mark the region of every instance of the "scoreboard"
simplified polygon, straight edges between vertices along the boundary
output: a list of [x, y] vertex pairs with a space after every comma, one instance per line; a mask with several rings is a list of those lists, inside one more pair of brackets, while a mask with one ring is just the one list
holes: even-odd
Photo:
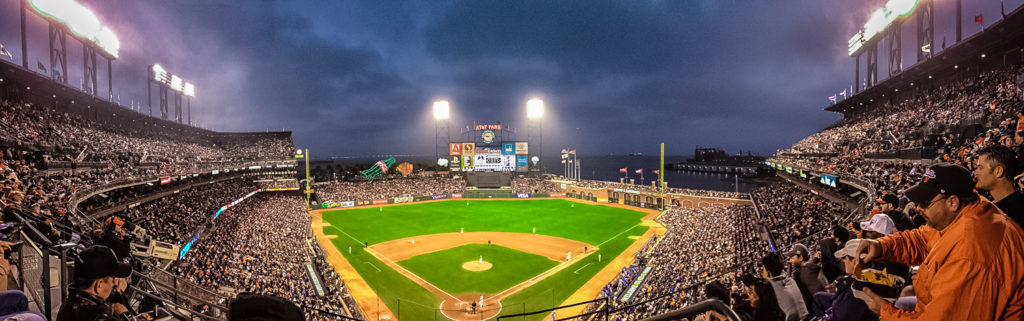
[[449, 164], [451, 171], [463, 171], [467, 172], [476, 171], [527, 171], [528, 144], [524, 142], [504, 142], [480, 146], [476, 143], [450, 143]]

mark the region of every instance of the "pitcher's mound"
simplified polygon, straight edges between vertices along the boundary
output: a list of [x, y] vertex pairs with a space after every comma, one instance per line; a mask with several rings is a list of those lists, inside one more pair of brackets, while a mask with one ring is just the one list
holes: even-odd
[[462, 266], [463, 269], [470, 271], [476, 272], [485, 271], [491, 269], [493, 265], [489, 262], [485, 261], [482, 262], [478, 261], [468, 261], [470, 262], [465, 262]]

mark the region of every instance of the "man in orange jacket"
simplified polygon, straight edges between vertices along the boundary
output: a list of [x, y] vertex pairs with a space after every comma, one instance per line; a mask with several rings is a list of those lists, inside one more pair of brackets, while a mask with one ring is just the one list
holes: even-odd
[[925, 173], [923, 180], [905, 193], [927, 220], [927, 226], [874, 240], [864, 240], [858, 249], [861, 264], [877, 259], [921, 266], [913, 283], [918, 302], [914, 311], [900, 310], [868, 290], [863, 291], [872, 299], [866, 301], [868, 307], [880, 315], [883, 321], [896, 320], [1024, 320], [1024, 231], [991, 203], [980, 198], [973, 190], [972, 174], [962, 167], [951, 163], [931, 166]]

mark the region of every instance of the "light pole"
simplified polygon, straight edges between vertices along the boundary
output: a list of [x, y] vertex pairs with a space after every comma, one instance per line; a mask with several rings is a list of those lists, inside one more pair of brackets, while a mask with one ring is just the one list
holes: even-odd
[[441, 100], [433, 102], [433, 114], [435, 122], [435, 164], [440, 166], [440, 158], [441, 152], [440, 152], [442, 136], [441, 135], [443, 131], [444, 147], [447, 150], [450, 140], [449, 122], [450, 114], [450, 103], [446, 100]]
[[545, 161], [543, 155], [542, 140], [543, 136], [542, 131], [542, 122], [545, 106], [543, 100], [537, 98], [533, 98], [527, 101], [527, 115], [529, 120], [533, 120], [537, 122], [537, 133], [536, 137], [538, 137], [538, 151], [540, 170], [542, 176], [544, 173], [544, 167]]

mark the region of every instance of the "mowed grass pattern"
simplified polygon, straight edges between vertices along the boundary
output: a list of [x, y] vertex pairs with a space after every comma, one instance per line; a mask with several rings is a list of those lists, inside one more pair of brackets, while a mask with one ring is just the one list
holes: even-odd
[[[495, 294], [522, 282], [551, 268], [560, 263], [543, 256], [519, 251], [496, 245], [478, 244], [470, 244], [439, 251], [420, 255], [398, 262], [398, 264], [450, 294], [472, 293]], [[471, 261], [477, 261], [481, 258], [493, 265], [490, 270], [474, 272], [463, 269], [461, 264]]]
[[325, 234], [338, 234], [340, 238], [353, 238], [371, 245], [381, 242], [413, 236], [457, 232], [464, 228], [465, 233], [478, 231], [532, 233], [535, 226], [537, 234], [561, 237], [598, 245], [633, 225], [639, 224], [644, 214], [636, 211], [611, 207], [578, 203], [557, 199], [523, 201], [513, 200], [456, 200], [383, 207], [361, 208], [325, 212], [323, 216], [324, 220], [341, 230], [325, 229]]

